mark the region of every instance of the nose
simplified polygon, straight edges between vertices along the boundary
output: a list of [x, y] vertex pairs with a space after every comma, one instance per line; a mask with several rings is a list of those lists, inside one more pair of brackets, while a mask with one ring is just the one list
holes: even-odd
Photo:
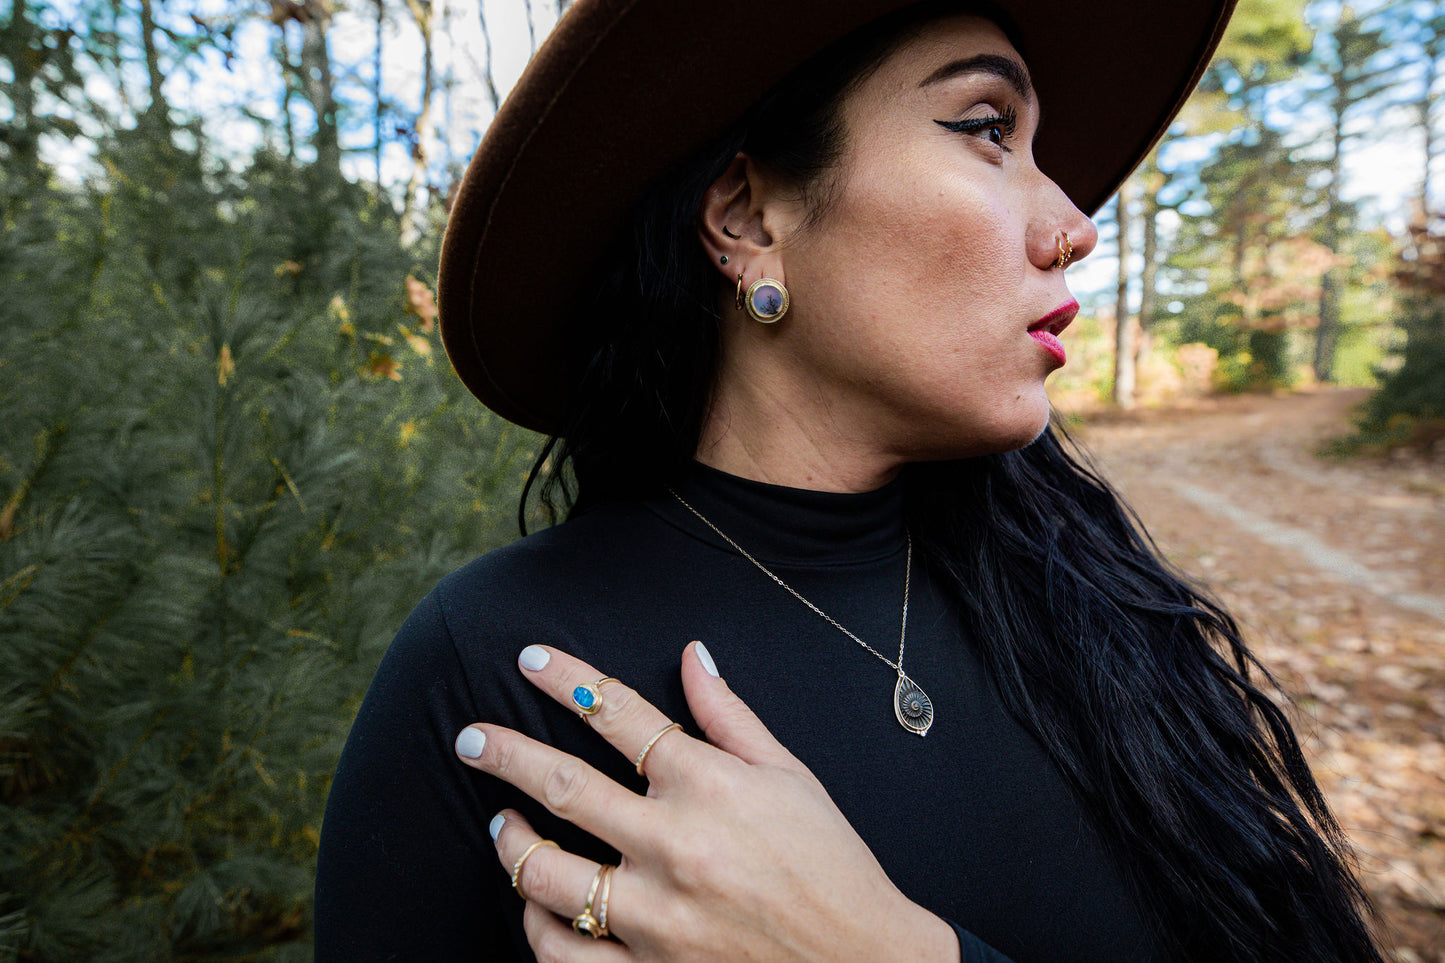
[[1052, 179], [1045, 178], [1046, 185], [1040, 195], [1047, 200], [1042, 204], [1030, 231], [1029, 244], [1030, 260], [1039, 268], [1045, 270], [1059, 268], [1088, 256], [1098, 244], [1098, 230], [1092, 219], [1079, 210]]
[[1071, 256], [1067, 259], [1070, 264], [1087, 256], [1097, 247], [1098, 237], [1098, 230], [1092, 219], [1071, 205], [1070, 209], [1075, 216], [1071, 221], [1072, 226], [1068, 228], [1060, 228], [1061, 235], [1067, 234], [1066, 248], [1071, 250]]

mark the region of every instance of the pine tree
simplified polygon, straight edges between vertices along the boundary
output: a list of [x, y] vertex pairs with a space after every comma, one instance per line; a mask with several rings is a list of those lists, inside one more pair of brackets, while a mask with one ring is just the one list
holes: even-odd
[[1386, 448], [1409, 444], [1425, 451], [1445, 444], [1445, 232], [1432, 231], [1423, 224], [1414, 224], [1394, 278], [1401, 290], [1397, 322], [1405, 338], [1395, 353], [1392, 366], [1382, 373], [1380, 386], [1361, 408], [1357, 434], [1340, 445], [1345, 452], [1363, 447]]
[[[311, 878], [321, 810], [342, 739], [381, 653], [406, 612], [443, 572], [514, 534], [513, 507], [535, 438], [493, 419], [468, 397], [440, 356], [426, 271], [435, 251], [408, 254], [398, 246], [396, 218], [363, 191], [263, 152], [242, 177], [209, 166], [198, 130], [194, 150], [140, 126], [101, 145], [102, 175], [83, 188], [0, 179], [0, 281], [7, 291], [0, 312], [0, 646], [0, 922], [0, 955], [39, 961], [307, 957]], [[323, 204], [311, 177], [329, 179]]]

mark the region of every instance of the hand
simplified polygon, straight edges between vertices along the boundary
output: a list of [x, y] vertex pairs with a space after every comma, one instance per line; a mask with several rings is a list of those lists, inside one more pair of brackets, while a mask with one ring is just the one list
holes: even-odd
[[[599, 864], [550, 846], [535, 848], [524, 862], [518, 886], [528, 901], [523, 920], [532, 949], [542, 961], [872, 961], [902, 957], [928, 961], [958, 961], [958, 941], [950, 925], [903, 897], [815, 778], [721, 681], [702, 643], [692, 643], [683, 656], [682, 677], [688, 703], [708, 742], [674, 729], [658, 738], [644, 758], [648, 795], [638, 796], [574, 757], [506, 728], [481, 723], [467, 728], [457, 739], [461, 761], [519, 787], [554, 813], [612, 845], [623, 855], [607, 899], [607, 927], [618, 942], [575, 934], [569, 922], [582, 911]], [[671, 721], [622, 682], [607, 682], [598, 689], [600, 708], [586, 719], [610, 744], [633, 760]], [[600, 679], [603, 673], [553, 648], [530, 645], [522, 660], [525, 675], [547, 694], [571, 708], [574, 688]], [[539, 837], [519, 813], [507, 809], [493, 823], [499, 858], [507, 870]]]

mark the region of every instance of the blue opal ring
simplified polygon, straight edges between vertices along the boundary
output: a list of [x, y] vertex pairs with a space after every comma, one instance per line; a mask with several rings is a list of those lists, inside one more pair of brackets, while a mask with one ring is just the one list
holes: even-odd
[[584, 718], [599, 711], [602, 703], [600, 687], [607, 683], [620, 681], [611, 677], [601, 678], [596, 683], [586, 683], [576, 686], [571, 694], [571, 698], [580, 715]]

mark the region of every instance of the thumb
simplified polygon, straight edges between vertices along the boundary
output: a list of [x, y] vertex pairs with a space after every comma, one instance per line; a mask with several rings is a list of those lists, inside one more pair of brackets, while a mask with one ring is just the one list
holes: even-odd
[[685, 694], [690, 710], [709, 743], [751, 764], [774, 765], [806, 771], [801, 763], [777, 741], [766, 727], [740, 698], [736, 696], [720, 677], [713, 659], [701, 641], [693, 641], [684, 652], [681, 675]]

